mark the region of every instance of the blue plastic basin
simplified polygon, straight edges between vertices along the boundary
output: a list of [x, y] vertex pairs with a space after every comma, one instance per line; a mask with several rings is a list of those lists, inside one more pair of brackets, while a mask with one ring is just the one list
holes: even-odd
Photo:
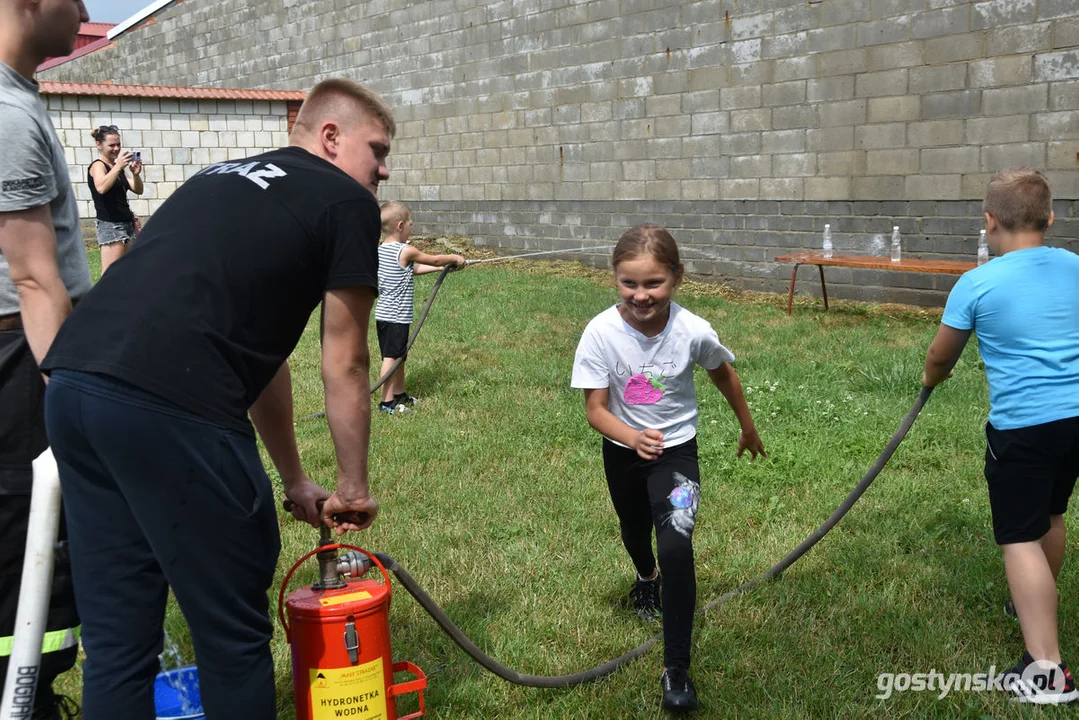
[[[192, 720], [205, 717], [201, 703], [197, 671], [195, 667], [185, 667], [156, 675], [154, 687], [154, 695], [157, 720]], [[185, 711], [183, 706], [183, 695], [188, 699], [188, 707]]]

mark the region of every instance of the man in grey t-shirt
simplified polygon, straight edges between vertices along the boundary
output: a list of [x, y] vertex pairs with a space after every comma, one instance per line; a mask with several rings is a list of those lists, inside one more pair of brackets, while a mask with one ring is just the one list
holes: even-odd
[[[82, 0], [0, 0], [0, 169], [0, 689], [2, 693], [14, 628], [28, 522], [33, 459], [48, 447], [43, 418], [44, 381], [38, 369], [73, 301], [91, 289], [91, 280], [80, 229], [75, 198], [62, 147], [43, 104], [33, 77], [36, 67], [47, 58], [70, 54], [81, 23], [89, 19]], [[55, 676], [73, 666], [76, 656], [78, 619], [72, 595], [64, 529], [61, 523], [53, 586], [32, 718], [60, 720], [60, 705], [50, 686]], [[31, 716], [21, 697], [15, 710]]]
[[[15, 220], [14, 214], [29, 210], [48, 215], [51, 220], [53, 240], [56, 250], [56, 269], [69, 297], [79, 297], [89, 290], [91, 283], [85, 247], [80, 229], [76, 200], [63, 149], [40, 97], [37, 83], [24, 77], [6, 64], [0, 62], [0, 127], [5, 141], [0, 145], [0, 212], [6, 223]], [[0, 259], [0, 317], [20, 313], [20, 303], [5, 247]], [[36, 345], [50, 343], [55, 332], [38, 334], [28, 331], [35, 354], [40, 360], [45, 352]], [[49, 233], [49, 228], [40, 228], [41, 232]]]

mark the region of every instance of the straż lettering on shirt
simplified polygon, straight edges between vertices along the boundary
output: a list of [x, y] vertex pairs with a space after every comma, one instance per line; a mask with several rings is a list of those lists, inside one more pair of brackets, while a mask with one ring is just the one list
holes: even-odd
[[250, 162], [246, 163], [232, 162], [223, 162], [211, 165], [196, 174], [196, 177], [219, 174], [238, 174], [253, 182], [263, 189], [267, 189], [269, 185], [268, 179], [284, 177], [288, 174], [276, 165], [269, 163]]

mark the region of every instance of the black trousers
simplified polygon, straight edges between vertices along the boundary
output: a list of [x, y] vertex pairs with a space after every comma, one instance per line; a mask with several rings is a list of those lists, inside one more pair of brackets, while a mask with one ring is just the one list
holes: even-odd
[[270, 482], [262, 466], [254, 436], [217, 426], [111, 377], [59, 370], [52, 373], [46, 396], [46, 422], [61, 475], [77, 600], [83, 619], [83, 720], [153, 720], [153, 684], [163, 643], [163, 625], [168, 589], [172, 589], [191, 631], [206, 717], [272, 720], [276, 717], [268, 596], [281, 546]]
[[695, 438], [685, 443], [665, 450], [657, 460], [645, 461], [634, 451], [603, 439], [603, 455], [606, 478], [612, 501], [620, 523], [622, 541], [639, 575], [646, 578], [656, 569], [656, 559], [652, 551], [652, 535], [654, 529], [660, 571], [663, 578], [662, 593], [665, 666], [689, 669], [696, 588], [692, 541], [700, 492], [697, 446]]
[[[3, 691], [15, 623], [27, 535], [32, 482], [32, 462], [47, 446], [43, 409], [45, 386], [22, 329], [0, 331], [0, 695]], [[74, 666], [78, 648], [68, 631], [77, 628], [79, 623], [72, 587], [65, 526], [61, 519], [54, 568], [54, 577], [46, 628], [47, 632], [38, 680], [37, 707], [45, 708], [51, 701], [50, 685], [54, 677]]]

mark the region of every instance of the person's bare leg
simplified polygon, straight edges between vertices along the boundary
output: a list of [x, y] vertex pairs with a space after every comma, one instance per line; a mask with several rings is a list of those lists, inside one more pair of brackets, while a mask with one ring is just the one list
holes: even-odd
[[1055, 579], [1048, 559], [1040, 541], [1002, 544], [1007, 579], [1020, 624], [1026, 648], [1034, 659], [1061, 662], [1057, 624], [1057, 595]]
[[[381, 393], [381, 401], [385, 403], [390, 402], [393, 398], [392, 376], [382, 384], [380, 389]], [[394, 358], [383, 358], [379, 376], [380, 378], [385, 376], [396, 359]]]
[[1045, 554], [1054, 578], [1058, 578], [1063, 563], [1066, 546], [1066, 529], [1063, 515], [1050, 515], [1051, 528], [1039, 541]]
[[112, 263], [119, 259], [126, 251], [126, 245], [121, 242], [114, 242], [100, 246], [101, 262], [101, 271], [103, 275]]
[[390, 387], [390, 394], [391, 398], [405, 392], [405, 363], [403, 360], [387, 383]]

